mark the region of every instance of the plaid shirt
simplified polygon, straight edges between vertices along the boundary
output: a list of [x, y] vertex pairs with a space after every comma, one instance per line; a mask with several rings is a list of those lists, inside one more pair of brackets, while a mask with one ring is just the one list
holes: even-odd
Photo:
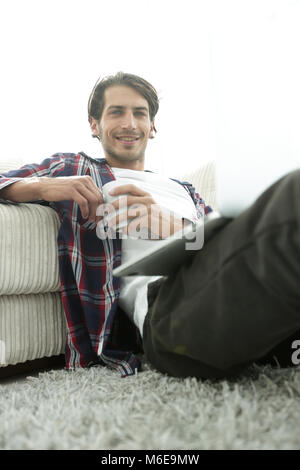
[[[121, 238], [100, 240], [95, 234], [96, 224], [83, 220], [78, 204], [71, 200], [57, 202], [31, 201], [52, 207], [57, 213], [61, 222], [58, 237], [59, 270], [62, 302], [67, 324], [67, 333], [65, 355], [67, 369], [73, 369], [77, 367], [88, 367], [95, 364], [107, 365], [120, 371], [122, 376], [135, 374], [135, 369], [140, 370], [140, 362], [136, 354], [142, 351], [142, 341], [138, 330], [117, 304], [120, 291], [120, 278], [112, 277], [112, 269], [121, 264]], [[99, 188], [115, 178], [105, 158], [93, 159], [82, 152], [77, 154], [67, 153], [58, 153], [39, 164], [27, 164], [17, 170], [12, 170], [0, 176], [0, 190], [24, 177], [57, 177], [90, 175]], [[195, 191], [191, 184], [179, 182], [190, 194], [195, 204], [199, 217], [212, 211]]]

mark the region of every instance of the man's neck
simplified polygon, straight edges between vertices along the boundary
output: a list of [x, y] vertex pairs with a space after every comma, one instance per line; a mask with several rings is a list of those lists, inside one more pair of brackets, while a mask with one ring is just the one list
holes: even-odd
[[127, 169], [139, 171], [144, 171], [144, 161], [138, 161], [140, 160], [132, 161], [125, 161], [123, 162], [114, 158], [106, 156], [106, 160], [108, 164], [112, 167], [117, 168]]

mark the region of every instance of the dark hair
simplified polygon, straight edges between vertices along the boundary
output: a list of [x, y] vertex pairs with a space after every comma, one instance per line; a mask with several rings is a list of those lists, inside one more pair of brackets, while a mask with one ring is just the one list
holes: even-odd
[[[149, 82], [138, 76], [128, 73], [118, 72], [117, 74], [98, 79], [89, 98], [88, 105], [88, 118], [92, 117], [98, 121], [101, 119], [104, 106], [104, 93], [107, 88], [116, 85], [123, 85], [131, 87], [141, 94], [148, 102], [150, 119], [152, 121], [157, 113], [159, 106], [159, 101], [157, 93], [154, 87]], [[155, 132], [157, 132], [155, 128], [154, 128]]]

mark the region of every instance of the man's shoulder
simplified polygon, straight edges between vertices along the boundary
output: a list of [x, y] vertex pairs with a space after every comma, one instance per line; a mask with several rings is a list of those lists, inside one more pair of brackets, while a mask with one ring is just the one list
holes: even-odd
[[96, 163], [100, 163], [105, 161], [105, 158], [96, 158], [88, 156], [85, 152], [82, 151], [74, 153], [75, 152], [57, 152], [50, 157], [52, 159], [56, 159], [60, 158], [66, 160], [70, 159], [69, 160], [71, 161], [80, 159], [92, 161]]
[[92, 162], [98, 164], [106, 164], [107, 162], [105, 158], [97, 158], [89, 156], [85, 153], [85, 152], [81, 151], [77, 153], [75, 157], [77, 158], [81, 158]]
[[106, 162], [105, 158], [96, 158], [88, 156], [87, 154], [81, 151], [76, 153], [72, 152], [58, 152], [52, 155], [49, 159], [49, 160], [54, 161], [52, 162], [59, 161], [64, 162], [65, 165], [70, 165], [72, 166], [77, 165], [81, 165], [87, 163], [93, 163], [97, 165], [102, 165], [106, 163]]

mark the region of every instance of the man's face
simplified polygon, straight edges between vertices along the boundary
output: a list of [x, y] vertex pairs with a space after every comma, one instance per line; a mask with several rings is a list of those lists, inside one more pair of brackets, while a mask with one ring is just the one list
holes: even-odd
[[150, 122], [149, 109], [147, 100], [133, 88], [121, 85], [119, 86], [112, 86], [105, 90], [104, 97], [104, 107], [100, 122], [92, 120], [91, 127], [94, 135], [99, 135], [101, 140], [106, 158], [110, 165], [123, 168], [128, 168], [140, 170], [144, 168], [144, 163], [145, 151], [151, 131], [153, 133], [154, 122]]

